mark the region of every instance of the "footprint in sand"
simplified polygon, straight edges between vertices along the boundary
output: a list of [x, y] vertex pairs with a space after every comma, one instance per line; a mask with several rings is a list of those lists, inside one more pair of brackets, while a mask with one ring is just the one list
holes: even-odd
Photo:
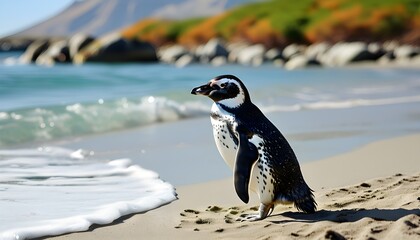
[[186, 209], [180, 213], [180, 223], [175, 228], [191, 231], [204, 231], [210, 234], [217, 234], [213, 238], [236, 238], [248, 234], [253, 237], [256, 232], [261, 232], [261, 239], [279, 238], [294, 239], [306, 238], [311, 239], [351, 239], [355, 237], [363, 239], [383, 239], [393, 235], [398, 239], [420, 239], [420, 198], [418, 194], [420, 190], [420, 173], [413, 176], [398, 174], [389, 177], [364, 182], [360, 184], [316, 192], [316, 196], [319, 209], [315, 214], [304, 214], [289, 206], [278, 205], [271, 216], [261, 221], [252, 222], [242, 221], [244, 217], [257, 211], [259, 207], [239, 206], [230, 207], [212, 206], [200, 210]]
[[[259, 207], [252, 207], [250, 208], [246, 206], [242, 207], [231, 207], [225, 208], [217, 206], [210, 206], [203, 211], [196, 210], [190, 209], [186, 209], [179, 214], [182, 218], [179, 225], [174, 227], [178, 229], [182, 228], [187, 229], [191, 229], [194, 231], [212, 231], [218, 233], [225, 232], [229, 228], [243, 228], [248, 225], [239, 222], [242, 218], [239, 216], [245, 216], [252, 212], [257, 210]], [[226, 226], [232, 226], [230, 227], [220, 227], [221, 225]]]

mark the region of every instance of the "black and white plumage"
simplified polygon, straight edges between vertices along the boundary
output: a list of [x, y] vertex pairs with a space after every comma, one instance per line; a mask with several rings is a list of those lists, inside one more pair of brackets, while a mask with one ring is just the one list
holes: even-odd
[[316, 204], [313, 193], [304, 180], [296, 157], [294, 152], [285, 138], [279, 131], [251, 101], [248, 91], [240, 79], [232, 75], [221, 75], [211, 80], [206, 84], [192, 90], [191, 94], [209, 96], [214, 102], [211, 111], [211, 119], [216, 145], [225, 162], [234, 170], [234, 184], [237, 195], [243, 202], [248, 203], [249, 199], [248, 189], [257, 193], [260, 201], [259, 214], [248, 218], [252, 220], [263, 219], [269, 215], [277, 203], [294, 203], [297, 209], [307, 213], [313, 213], [316, 209]]

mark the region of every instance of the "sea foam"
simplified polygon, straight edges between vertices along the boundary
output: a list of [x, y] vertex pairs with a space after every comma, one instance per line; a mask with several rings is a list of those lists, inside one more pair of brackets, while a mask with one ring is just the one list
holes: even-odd
[[144, 212], [168, 203], [176, 199], [176, 194], [173, 186], [159, 179], [158, 174], [135, 165], [128, 159], [119, 159], [106, 162], [88, 159], [89, 154], [81, 150], [75, 151], [59, 148], [40, 148], [38, 149], [8, 150], [0, 150], [0, 190], [1, 194], [0, 203], [0, 239], [4, 240], [15, 239], [25, 239], [87, 230], [93, 224], [107, 224], [122, 216], [134, 213]]

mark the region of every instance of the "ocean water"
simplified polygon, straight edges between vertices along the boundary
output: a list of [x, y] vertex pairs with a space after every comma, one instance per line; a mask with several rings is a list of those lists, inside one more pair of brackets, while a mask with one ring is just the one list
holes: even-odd
[[[49, 67], [17, 64], [16, 56], [0, 54], [0, 213], [0, 239], [22, 239], [87, 229], [92, 223], [105, 224], [127, 214], [146, 211], [177, 199], [173, 185], [185, 184], [193, 182], [180, 182], [165, 169], [159, 169], [155, 172], [145, 169], [134, 159], [126, 159], [125, 154], [112, 159], [98, 157], [89, 149], [66, 149], [54, 147], [54, 142], [70, 138], [83, 137], [136, 128], [159, 127], [163, 122], [180, 121], [191, 118], [208, 117], [211, 104], [209, 99], [190, 95], [190, 90], [220, 74], [234, 74], [242, 79], [250, 91], [254, 102], [277, 123], [296, 151], [301, 162], [314, 160], [346, 151], [372, 141], [413, 133], [420, 132], [420, 68], [383, 68], [367, 67], [328, 69], [318, 68], [288, 71], [267, 64], [257, 68], [234, 65], [215, 67], [203, 65], [194, 65], [183, 68], [160, 64], [89, 64], [80, 66], [60, 65]], [[100, 199], [94, 196], [99, 193], [104, 194]], [[170, 183], [160, 179], [160, 175]]]

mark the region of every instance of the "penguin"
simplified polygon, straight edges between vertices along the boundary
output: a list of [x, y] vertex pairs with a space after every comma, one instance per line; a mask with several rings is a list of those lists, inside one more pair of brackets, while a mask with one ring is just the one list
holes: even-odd
[[296, 155], [286, 139], [270, 120], [263, 114], [257, 106], [252, 103], [248, 90], [240, 79], [233, 75], [222, 75], [214, 78], [204, 85], [192, 89], [191, 94], [206, 96], [213, 100], [210, 117], [213, 129], [214, 139], [218, 150], [225, 162], [233, 169], [234, 187], [239, 198], [245, 203], [249, 203], [249, 190], [256, 193], [260, 202], [258, 213], [248, 215], [246, 219], [252, 221], [261, 220], [270, 215], [277, 204], [293, 204], [297, 209], [306, 213], [315, 213], [317, 205], [314, 198], [313, 191], [304, 180]]

